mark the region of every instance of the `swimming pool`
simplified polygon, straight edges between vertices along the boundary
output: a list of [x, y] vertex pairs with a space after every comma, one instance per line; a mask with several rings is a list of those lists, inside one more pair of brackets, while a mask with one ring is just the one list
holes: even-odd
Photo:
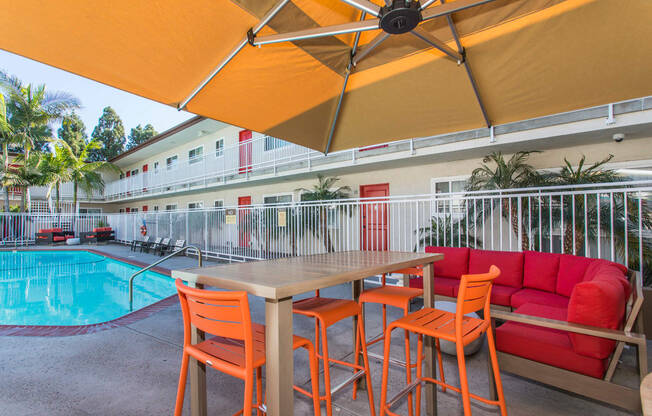
[[[0, 325], [47, 325], [66, 326], [95, 324], [113, 320], [129, 313], [128, 284], [129, 278], [139, 267], [86, 251], [6, 251], [0, 252]], [[148, 271], [134, 279], [134, 311], [154, 303], [176, 293], [173, 280], [169, 277], [159, 273]]]

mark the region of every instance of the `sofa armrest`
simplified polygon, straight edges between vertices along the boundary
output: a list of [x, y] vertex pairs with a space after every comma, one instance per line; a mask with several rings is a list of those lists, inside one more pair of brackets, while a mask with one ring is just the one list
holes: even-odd
[[537, 326], [592, 336], [641, 345], [645, 345], [646, 340], [645, 335], [631, 332], [579, 324], [528, 315], [514, 313], [501, 311], [491, 311], [491, 318], [506, 321], [510, 321]]

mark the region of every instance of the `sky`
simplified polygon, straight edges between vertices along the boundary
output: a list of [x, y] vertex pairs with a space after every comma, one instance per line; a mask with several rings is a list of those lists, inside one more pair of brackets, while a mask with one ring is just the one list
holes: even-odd
[[81, 101], [82, 109], [75, 110], [86, 126], [86, 132], [90, 136], [105, 106], [111, 106], [122, 119], [126, 136], [131, 129], [139, 124], [144, 125], [148, 123], [152, 124], [157, 132], [162, 132], [192, 117], [191, 113], [178, 111], [174, 108], [116, 89], [53, 67], [0, 50], [0, 69], [19, 78], [23, 83], [46, 84], [46, 91], [64, 91], [74, 95]]

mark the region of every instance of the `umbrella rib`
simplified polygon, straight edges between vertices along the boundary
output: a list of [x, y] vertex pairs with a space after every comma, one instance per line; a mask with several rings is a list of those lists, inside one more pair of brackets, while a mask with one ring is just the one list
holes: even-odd
[[[360, 37], [360, 32], [358, 32], [355, 37], [354, 42], [352, 47], [351, 56], [346, 72], [341, 92], [339, 96], [337, 105], [329, 133], [329, 135], [325, 151], [324, 152], [325, 156], [329, 152], [336, 125], [338, 119], [347, 85], [351, 70], [353, 69], [353, 57], [356, 53]], [[360, 21], [364, 21], [367, 12], [363, 11], [360, 17]]]
[[379, 19], [372, 19], [362, 21], [308, 29], [280, 34], [257, 37], [254, 37], [253, 42], [254, 46], [308, 39], [352, 33], [379, 29]]
[[380, 13], [380, 7], [373, 3], [367, 0], [340, 0], [349, 5], [372, 15], [378, 17]]
[[443, 1], [441, 5], [427, 9], [422, 12], [422, 20], [424, 21], [432, 19], [438, 17], [451, 14], [468, 8], [480, 5], [494, 1], [495, 0], [457, 0], [452, 3], [443, 3]]
[[[468, 62], [466, 56], [464, 49], [462, 45], [455, 25], [451, 14], [446, 15], [449, 27], [451, 31], [455, 41], [458, 49], [464, 58], [462, 62], [465, 68], [468, 78], [470, 82], [483, 116], [486, 125], [490, 128], [491, 124], [485, 106], [480, 95], [477, 83], [474, 77]], [[443, 5], [446, 0], [442, 0]]]
[[362, 50], [359, 54], [354, 54], [352, 61], [353, 66], [355, 66], [374, 49], [390, 36], [390, 34], [385, 32], [381, 32], [371, 41], [367, 44], [366, 48]]
[[461, 64], [464, 60], [463, 55], [450, 47], [445, 43], [436, 37], [432, 35], [422, 28], [418, 27], [410, 31], [413, 35], [429, 44], [447, 55], [451, 58], [457, 61], [458, 64]]
[[[178, 106], [178, 110], [183, 110], [192, 99], [217, 75], [247, 44], [250, 41], [247, 35], [238, 44], [211, 72], [191, 93], [191, 94], [182, 101]], [[280, 0], [260, 21], [256, 26], [251, 29], [254, 34], [258, 33], [290, 0]]]

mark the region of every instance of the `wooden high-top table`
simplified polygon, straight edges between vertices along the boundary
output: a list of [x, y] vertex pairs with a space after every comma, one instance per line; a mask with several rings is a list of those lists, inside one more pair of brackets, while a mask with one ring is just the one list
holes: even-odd
[[[231, 290], [242, 290], [266, 299], [266, 402], [268, 416], [286, 416], [294, 414], [293, 369], [293, 327], [292, 296], [353, 281], [353, 299], [357, 300], [362, 288], [362, 279], [372, 276], [421, 265], [424, 273], [424, 307], [434, 307], [433, 262], [443, 259], [443, 255], [435, 253], [386, 252], [372, 251], [352, 251], [346, 252], [294, 257], [273, 260], [230, 264], [172, 272], [172, 277], [181, 279], [197, 287], [210, 286]], [[193, 359], [190, 364], [191, 394], [192, 416], [203, 416], [207, 415], [205, 367]], [[425, 337], [425, 377], [435, 377], [434, 346], [432, 339]], [[436, 388], [429, 382], [425, 388], [428, 416], [436, 415]], [[193, 343], [203, 339], [203, 335], [198, 330], [193, 336]]]

